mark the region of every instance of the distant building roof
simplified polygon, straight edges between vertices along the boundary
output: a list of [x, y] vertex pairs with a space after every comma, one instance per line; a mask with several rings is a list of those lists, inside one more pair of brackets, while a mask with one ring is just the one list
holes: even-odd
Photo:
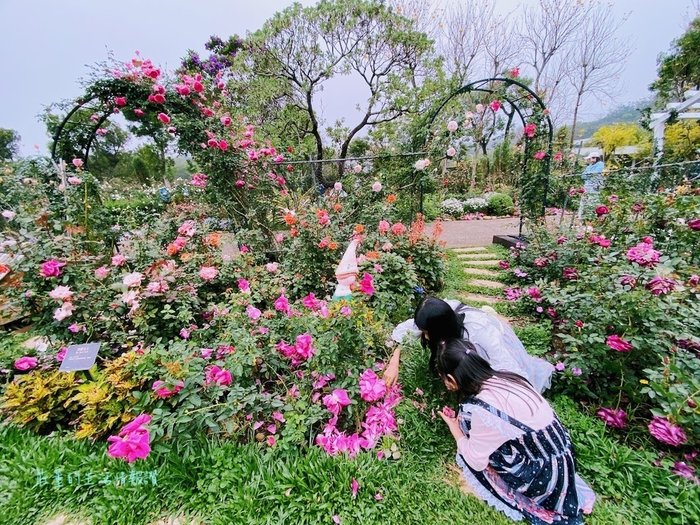
[[639, 147], [637, 146], [620, 146], [615, 149], [613, 153], [615, 155], [633, 155], [639, 152]]

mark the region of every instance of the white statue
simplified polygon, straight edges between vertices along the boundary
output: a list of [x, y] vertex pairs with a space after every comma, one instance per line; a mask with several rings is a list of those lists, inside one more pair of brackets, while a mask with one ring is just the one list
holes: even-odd
[[351, 287], [356, 281], [359, 270], [357, 263], [356, 251], [358, 240], [352, 240], [348, 246], [335, 272], [337, 283], [333, 296], [333, 300], [345, 298], [350, 298], [352, 294]]

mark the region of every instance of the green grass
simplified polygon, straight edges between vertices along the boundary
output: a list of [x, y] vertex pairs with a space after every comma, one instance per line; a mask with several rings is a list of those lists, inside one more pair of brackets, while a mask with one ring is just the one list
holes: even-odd
[[[90, 471], [101, 478], [108, 471], [113, 477], [122, 472], [128, 477], [128, 465], [105, 457], [105, 443], [78, 442], [66, 436], [41, 437], [9, 425], [0, 430], [0, 524], [40, 524], [59, 511], [95, 524], [145, 524], [165, 516], [183, 514], [207, 524], [256, 523], [328, 524], [335, 513], [347, 524], [477, 524], [504, 525], [510, 522], [478, 501], [461, 493], [447, 467], [453, 462], [455, 445], [441, 421], [434, 418], [431, 410], [454, 402], [436, 380], [426, 377], [424, 352], [417, 347], [407, 349], [402, 368], [402, 378], [408, 398], [397, 411], [401, 419], [400, 460], [377, 460], [373, 454], [362, 454], [353, 460], [329, 457], [315, 448], [307, 450], [292, 449], [262, 450], [257, 446], [201, 439], [198, 447], [180, 447], [176, 442], [168, 452], [153, 452], [147, 461], [134, 464], [135, 471], [157, 471], [157, 484], [115, 486], [85, 483], [84, 476]], [[581, 473], [597, 490], [600, 500], [588, 524], [621, 524], [692, 523], [691, 518], [700, 516], [698, 491], [688, 482], [650, 466], [651, 454], [626, 447], [608, 435], [600, 422], [582, 414], [570, 399], [560, 396], [554, 404], [577, 445]], [[73, 472], [81, 472], [84, 483], [65, 484], [66, 476]], [[354, 477], [361, 484], [358, 496], [353, 500], [349, 486]], [[64, 485], [58, 487], [52, 480], [56, 468], [63, 472]], [[49, 479], [45, 485], [37, 486], [37, 469], [42, 469]], [[426, 393], [422, 397], [412, 394], [418, 386]], [[413, 400], [425, 403], [425, 408], [413, 406]], [[374, 500], [375, 493], [382, 493], [383, 501]]]

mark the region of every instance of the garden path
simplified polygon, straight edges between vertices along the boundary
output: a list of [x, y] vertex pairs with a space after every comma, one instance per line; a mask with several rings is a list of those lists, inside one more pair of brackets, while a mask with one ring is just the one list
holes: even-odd
[[456, 248], [452, 250], [457, 256], [467, 278], [464, 288], [464, 292], [457, 297], [463, 302], [477, 306], [492, 305], [502, 302], [502, 291], [505, 286], [500, 277], [502, 273], [499, 268], [499, 260], [498, 255], [483, 246]]
[[[481, 220], [464, 220], [446, 221], [442, 222], [443, 231], [440, 236], [441, 240], [445, 241], [447, 248], [470, 247], [483, 247], [491, 244], [494, 235], [518, 235], [519, 218], [515, 217], [513, 218], [499, 218], [491, 219], [485, 218]], [[433, 223], [427, 223], [426, 228], [428, 233], [432, 232]]]
[[[480, 247], [491, 245], [495, 235], [517, 235], [519, 230], [519, 217], [493, 218], [487, 216], [482, 219], [442, 221], [442, 232], [439, 238], [444, 241], [447, 248]], [[562, 221], [560, 215], [548, 215], [547, 224], [549, 229], [571, 226], [571, 213], [566, 213]], [[426, 232], [431, 233], [435, 223], [426, 223]], [[527, 234], [527, 223], [523, 232]]]

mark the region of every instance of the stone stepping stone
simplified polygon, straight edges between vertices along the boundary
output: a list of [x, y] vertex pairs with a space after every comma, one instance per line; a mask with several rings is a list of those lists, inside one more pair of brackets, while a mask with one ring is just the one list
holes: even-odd
[[491, 259], [486, 259], [482, 260], [467, 260], [463, 261], [464, 267], [468, 268], [469, 266], [486, 267], [498, 267], [499, 260]]
[[486, 252], [482, 253], [458, 253], [457, 256], [458, 259], [463, 261], [468, 260], [475, 260], [492, 259], [495, 257], [493, 253]]
[[455, 248], [452, 250], [458, 253], [474, 253], [485, 252], [488, 250], [484, 247], [467, 247], [463, 248]]
[[459, 299], [472, 302], [491, 304], [495, 304], [499, 303], [503, 301], [502, 299], [496, 297], [479, 294], [473, 293], [464, 293], [459, 295]]
[[496, 290], [504, 289], [506, 285], [504, 283], [496, 281], [481, 279], [471, 279], [469, 282], [470, 285], [481, 286], [481, 287], [490, 288]]
[[464, 271], [467, 276], [475, 275], [476, 276], [492, 277], [496, 277], [500, 275], [499, 271], [492, 270], [484, 268], [476, 268], [464, 267]]

